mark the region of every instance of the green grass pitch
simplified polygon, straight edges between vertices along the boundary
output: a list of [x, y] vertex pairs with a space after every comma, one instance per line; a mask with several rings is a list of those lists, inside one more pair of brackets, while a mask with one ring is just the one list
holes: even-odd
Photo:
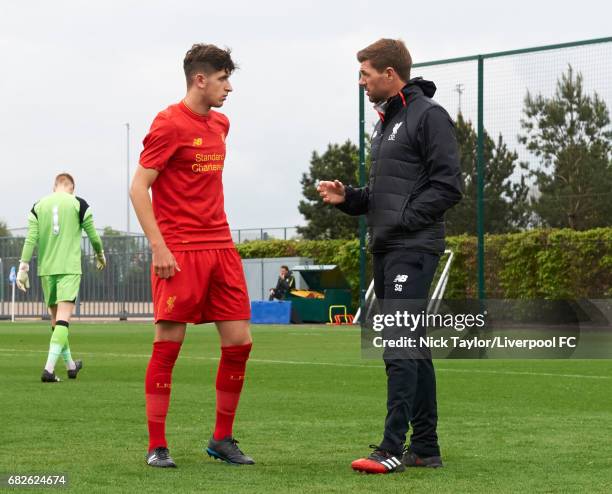
[[[368, 453], [368, 444], [380, 441], [385, 411], [385, 378], [382, 363], [361, 359], [358, 330], [351, 327], [307, 326], [253, 326], [254, 346], [234, 432], [244, 450], [258, 461], [254, 467], [232, 467], [209, 458], [203, 452], [214, 423], [214, 383], [220, 344], [212, 326], [190, 327], [174, 373], [172, 398], [167, 428], [170, 449], [179, 466], [178, 470], [155, 470], [145, 465], [144, 456], [147, 444], [143, 380], [152, 342], [152, 324], [73, 322], [70, 339], [74, 358], [83, 358], [85, 367], [77, 380], [44, 385], [38, 380], [46, 358], [49, 330], [45, 323], [0, 323], [0, 372], [1, 408], [0, 475], [48, 472], [68, 473], [70, 492], [340, 493], [459, 493], [612, 492], [612, 360], [437, 360], [440, 441], [446, 466], [442, 470], [410, 469], [400, 475], [364, 476], [350, 470], [350, 461]], [[60, 360], [58, 376], [66, 377]]]

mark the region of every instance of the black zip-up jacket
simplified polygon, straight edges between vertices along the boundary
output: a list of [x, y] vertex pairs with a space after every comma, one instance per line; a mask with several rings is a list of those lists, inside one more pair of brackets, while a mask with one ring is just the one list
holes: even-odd
[[406, 248], [417, 251], [440, 254], [444, 252], [444, 212], [462, 199], [462, 181], [459, 155], [453, 121], [445, 110], [431, 99], [437, 88], [433, 82], [417, 78], [410, 80], [399, 94], [389, 99], [372, 136], [371, 155], [372, 160], [368, 186], [361, 188], [346, 187], [345, 202], [336, 207], [349, 215], [366, 214], [370, 237], [370, 247], [374, 253]]

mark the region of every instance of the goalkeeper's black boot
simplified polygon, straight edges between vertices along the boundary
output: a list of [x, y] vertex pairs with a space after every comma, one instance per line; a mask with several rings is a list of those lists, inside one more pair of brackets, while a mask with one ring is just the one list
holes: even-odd
[[250, 457], [244, 454], [237, 445], [239, 442], [229, 435], [228, 437], [217, 441], [212, 436], [209, 442], [206, 451], [210, 457], [221, 460], [233, 465], [251, 465], [255, 464], [254, 460]]
[[150, 451], [147, 455], [146, 461], [149, 466], [161, 468], [176, 468], [177, 466], [172, 458], [169, 453], [168, 449], [164, 447], [159, 447]]
[[71, 370], [69, 369], [67, 372], [69, 380], [70, 379], [76, 379], [79, 372], [82, 369], [83, 365], [82, 360], [77, 360], [73, 363], [75, 363], [75, 369]]
[[61, 380], [53, 373], [48, 372], [46, 369], [43, 369], [43, 372], [41, 376], [41, 381], [44, 383], [51, 383], [60, 382]]

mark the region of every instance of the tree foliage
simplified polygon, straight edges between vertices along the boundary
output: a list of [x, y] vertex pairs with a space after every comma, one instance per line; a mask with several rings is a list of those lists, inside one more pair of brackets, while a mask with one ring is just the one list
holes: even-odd
[[4, 221], [0, 220], [0, 237], [9, 237], [11, 236], [11, 232], [9, 231], [7, 223]]
[[569, 67], [557, 82], [555, 94], [549, 98], [540, 95], [534, 96], [528, 91], [524, 101], [524, 117], [521, 121], [522, 133], [518, 139], [540, 160], [539, 167], [528, 170], [538, 190], [538, 196], [532, 200], [532, 206], [542, 226], [565, 227], [583, 230], [612, 224], [612, 135], [608, 107], [595, 91], [591, 96], [585, 93], [582, 74]]
[[347, 215], [338, 210], [323, 203], [316, 189], [318, 181], [339, 179], [343, 184], [358, 184], [359, 154], [358, 146], [348, 140], [343, 144], [329, 144], [326, 150], [322, 155], [314, 151], [311, 158], [309, 172], [303, 174], [301, 181], [304, 199], [300, 201], [298, 209], [307, 221], [307, 225], [303, 227], [298, 227], [298, 231], [305, 239], [316, 240], [350, 238], [356, 238], [358, 234], [358, 218]]
[[[516, 231], [526, 226], [529, 218], [529, 211], [527, 198], [528, 189], [523, 176], [515, 176], [515, 172], [520, 169], [517, 152], [510, 150], [500, 134], [495, 142], [485, 130], [484, 135], [484, 228], [487, 233], [502, 233]], [[476, 235], [477, 215], [477, 133], [471, 121], [466, 119], [459, 113], [456, 124], [456, 133], [460, 154], [460, 159], [464, 185], [464, 198], [446, 214], [447, 232], [452, 235], [465, 234]]]

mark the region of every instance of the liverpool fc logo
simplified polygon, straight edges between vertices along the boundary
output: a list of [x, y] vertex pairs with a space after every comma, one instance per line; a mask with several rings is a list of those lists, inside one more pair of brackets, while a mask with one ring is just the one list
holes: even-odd
[[401, 126], [403, 122], [398, 122], [400, 123], [395, 124], [392, 131], [391, 135], [389, 135], [388, 140], [389, 141], [394, 141], [396, 137], [397, 132]]
[[168, 296], [167, 303], [166, 312], [169, 313], [174, 309], [174, 305], [176, 298], [176, 296], [170, 296], [169, 298]]

